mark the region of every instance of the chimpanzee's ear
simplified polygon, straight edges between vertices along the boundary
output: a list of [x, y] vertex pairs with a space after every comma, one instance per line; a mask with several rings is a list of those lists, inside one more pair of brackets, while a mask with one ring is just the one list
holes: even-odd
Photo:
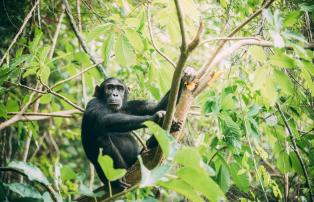
[[102, 93], [105, 93], [103, 92], [101, 92], [101, 87], [100, 87], [97, 85], [96, 84], [94, 95], [92, 96], [99, 98], [103, 97], [102, 96]]

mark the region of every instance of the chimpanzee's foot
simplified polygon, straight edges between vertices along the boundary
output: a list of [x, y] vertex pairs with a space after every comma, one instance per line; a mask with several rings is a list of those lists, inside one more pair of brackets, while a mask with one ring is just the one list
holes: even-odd
[[120, 187], [124, 189], [122, 190], [125, 190], [131, 187], [132, 185], [127, 183], [126, 179], [127, 178], [123, 177], [122, 178], [118, 180]]
[[181, 130], [183, 125], [183, 122], [182, 121], [174, 120], [173, 119], [172, 124], [170, 129], [170, 133], [176, 132]]

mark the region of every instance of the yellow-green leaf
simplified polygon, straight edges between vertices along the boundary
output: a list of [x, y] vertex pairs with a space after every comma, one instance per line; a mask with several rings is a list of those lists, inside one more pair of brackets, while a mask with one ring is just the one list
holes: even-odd
[[117, 62], [123, 67], [129, 67], [135, 63], [136, 61], [136, 56], [128, 40], [125, 36], [121, 35], [117, 38], [117, 40], [115, 44], [115, 53]]
[[111, 157], [107, 155], [102, 156], [101, 153], [98, 157], [98, 163], [99, 163], [101, 167], [104, 172], [105, 176], [107, 177], [109, 181], [114, 181], [121, 178], [126, 174], [126, 170], [124, 169], [115, 169], [113, 166], [113, 161]]

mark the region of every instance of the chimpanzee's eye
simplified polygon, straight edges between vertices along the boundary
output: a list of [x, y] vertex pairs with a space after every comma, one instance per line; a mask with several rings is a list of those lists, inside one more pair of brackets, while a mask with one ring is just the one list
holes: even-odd
[[124, 87], [122, 86], [118, 86], [118, 90], [121, 91], [125, 90], [124, 89]]

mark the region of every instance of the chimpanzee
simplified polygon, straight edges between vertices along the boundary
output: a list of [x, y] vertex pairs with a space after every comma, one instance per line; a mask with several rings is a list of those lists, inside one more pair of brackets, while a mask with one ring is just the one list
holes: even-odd
[[[145, 127], [144, 122], [149, 120], [161, 124], [168, 101], [169, 96], [169, 92], [163, 97], [159, 103], [149, 102], [150, 101], [136, 100], [128, 101], [128, 96], [129, 92], [127, 87], [121, 80], [114, 78], [108, 78], [95, 88], [94, 98], [88, 104], [84, 113], [81, 128], [81, 135], [83, 147], [88, 158], [93, 164], [101, 181], [106, 185], [108, 181], [103, 172], [97, 160], [100, 149], [101, 147], [103, 155], [108, 155], [113, 159], [115, 168], [123, 168], [127, 169], [135, 163], [139, 154], [139, 147], [137, 142], [132, 133], [133, 130], [139, 129]], [[159, 145], [153, 135], [146, 143], [148, 148], [152, 148]], [[121, 180], [111, 183], [113, 187], [118, 187], [125, 188], [128, 186]], [[181, 124], [175, 121], [172, 130], [180, 130]], [[183, 84], [182, 80], [179, 95], [180, 96]], [[193, 76], [188, 77], [190, 80]]]

